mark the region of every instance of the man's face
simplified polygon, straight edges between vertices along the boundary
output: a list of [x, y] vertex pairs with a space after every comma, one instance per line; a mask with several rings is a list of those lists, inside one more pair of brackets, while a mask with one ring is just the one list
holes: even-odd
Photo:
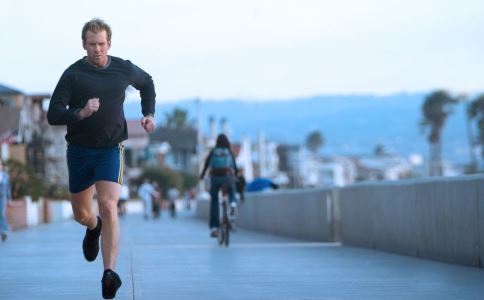
[[105, 30], [95, 33], [87, 30], [85, 42], [83, 42], [83, 48], [86, 49], [88, 62], [97, 67], [104, 67], [107, 63], [108, 59], [107, 54], [111, 46], [107, 39], [107, 34]]

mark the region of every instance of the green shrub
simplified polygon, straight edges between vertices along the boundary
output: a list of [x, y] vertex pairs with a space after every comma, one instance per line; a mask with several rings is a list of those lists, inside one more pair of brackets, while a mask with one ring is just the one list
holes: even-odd
[[137, 179], [133, 180], [133, 182], [138, 188], [146, 178], [151, 182], [156, 181], [162, 190], [162, 194], [166, 197], [166, 192], [169, 188], [174, 187], [180, 190], [183, 188], [182, 177], [180, 173], [165, 167], [148, 167], [144, 168], [141, 174]]
[[14, 160], [8, 160], [6, 165], [10, 178], [11, 187], [12, 191], [12, 198], [16, 199], [21, 198], [25, 196], [31, 196], [33, 200], [37, 200], [43, 194], [44, 190], [44, 185], [42, 180], [39, 176], [35, 174], [31, 168], [18, 161]]
[[141, 185], [146, 177], [150, 182], [157, 182], [160, 187], [162, 191], [163, 196], [166, 197], [166, 193], [168, 189], [173, 187], [177, 188], [181, 192], [190, 189], [196, 186], [198, 182], [198, 177], [194, 175], [186, 173], [179, 172], [166, 167], [148, 167], [144, 168], [140, 176], [131, 182], [138, 187]]
[[197, 186], [199, 180], [198, 176], [192, 174], [186, 173], [181, 173], [183, 185], [183, 190], [189, 190]]
[[55, 200], [63, 200], [70, 199], [70, 195], [68, 189], [64, 187], [62, 187], [56, 184], [48, 185], [45, 189], [44, 196]]

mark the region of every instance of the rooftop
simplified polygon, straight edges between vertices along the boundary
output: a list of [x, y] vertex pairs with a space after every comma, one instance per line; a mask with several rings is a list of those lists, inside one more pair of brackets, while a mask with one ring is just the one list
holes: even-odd
[[0, 95], [12, 95], [22, 94], [24, 93], [19, 90], [17, 90], [11, 87], [9, 87], [5, 85], [0, 84]]

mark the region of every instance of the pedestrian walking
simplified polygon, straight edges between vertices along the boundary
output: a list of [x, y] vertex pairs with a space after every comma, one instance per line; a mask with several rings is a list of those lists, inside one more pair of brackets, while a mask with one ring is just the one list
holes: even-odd
[[139, 186], [138, 191], [138, 195], [141, 200], [142, 200], [144, 209], [143, 211], [143, 215], [145, 220], [148, 220], [152, 214], [152, 210], [153, 198], [158, 196], [156, 191], [152, 184], [151, 184], [147, 178], [145, 178], [143, 183]]
[[124, 182], [122, 185], [119, 197], [118, 204], [118, 215], [122, 217], [123, 216], [126, 214], [126, 204], [129, 199], [129, 185]]
[[9, 228], [7, 221], [6, 214], [7, 207], [11, 202], [11, 188], [8, 173], [4, 169], [2, 161], [0, 159], [0, 231], [1, 241], [4, 242], [7, 240]]

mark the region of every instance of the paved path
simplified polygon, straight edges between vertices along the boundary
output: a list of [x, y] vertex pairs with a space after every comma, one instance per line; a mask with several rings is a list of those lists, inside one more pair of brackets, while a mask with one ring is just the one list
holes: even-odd
[[[220, 248], [214, 239], [209, 238], [206, 223], [186, 215], [170, 220], [165, 213], [160, 220], [145, 221], [138, 215], [128, 216], [122, 220], [122, 241], [117, 270], [124, 282], [115, 299], [265, 299], [484, 299], [484, 271], [480, 269], [448, 264], [364, 249], [338, 246], [334, 244], [314, 243], [289, 239], [240, 230], [234, 234], [230, 248]], [[85, 262], [81, 252], [81, 245], [84, 229], [72, 220], [14, 232], [6, 243], [0, 245], [0, 299], [70, 299], [102, 299], [100, 282], [102, 271], [100, 257], [93, 263]]]

